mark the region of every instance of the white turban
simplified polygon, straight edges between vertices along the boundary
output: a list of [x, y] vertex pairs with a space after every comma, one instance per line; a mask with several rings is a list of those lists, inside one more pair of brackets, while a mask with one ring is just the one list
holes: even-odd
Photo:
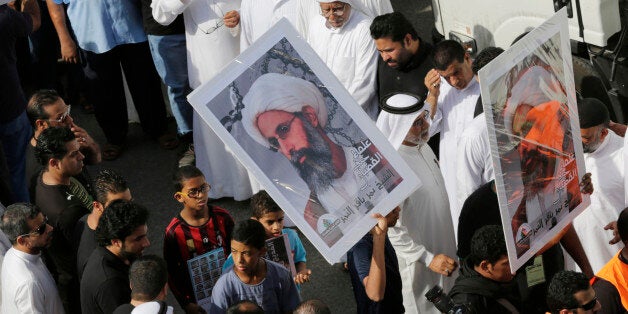
[[547, 70], [541, 66], [533, 66], [528, 69], [525, 72], [511, 89], [511, 95], [504, 110], [504, 126], [507, 131], [512, 132], [514, 115], [517, 107], [521, 104], [527, 104], [533, 107], [556, 99], [560, 102], [564, 102], [565, 96], [560, 87], [560, 82]]
[[[376, 125], [383, 134], [387, 137], [389, 141], [396, 150], [400, 147], [415, 119], [427, 108], [425, 106], [417, 111], [405, 114], [397, 114], [388, 112], [383, 110], [377, 118]], [[401, 108], [406, 108], [411, 106], [417, 102], [417, 98], [404, 94], [398, 94], [391, 97], [387, 100], [387, 105], [393, 106]]]
[[259, 115], [264, 112], [272, 110], [280, 110], [293, 113], [296, 112], [301, 112], [303, 107], [308, 105], [314, 108], [318, 118], [318, 122], [321, 127], [325, 126], [327, 122], [327, 110], [324, 98], [319, 89], [311, 82], [291, 76], [274, 73], [268, 73], [259, 77], [252, 85], [243, 100], [244, 107], [242, 110], [242, 123], [247, 133], [257, 142], [266, 147], [270, 147], [266, 138], [262, 135], [257, 126], [257, 120]]

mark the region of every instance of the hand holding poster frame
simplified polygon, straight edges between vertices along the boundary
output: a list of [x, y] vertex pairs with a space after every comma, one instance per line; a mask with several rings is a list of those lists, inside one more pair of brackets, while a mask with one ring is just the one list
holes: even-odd
[[479, 73], [485, 114], [491, 147], [491, 154], [495, 171], [495, 181], [511, 269], [513, 273], [533, 256], [557, 235], [580, 213], [590, 204], [589, 196], [581, 193], [579, 183], [585, 172], [574, 84], [566, 10], [562, 9], [547, 21], [524, 37], [482, 69]]
[[[279, 22], [213, 79], [195, 90], [188, 98], [190, 102], [203, 119], [229, 147], [235, 156], [255, 177], [295, 224], [330, 263], [335, 262], [376, 224], [376, 220], [370, 217], [373, 213], [387, 214], [419, 186], [420, 181], [360, 107], [318, 56], [299, 36], [286, 20]], [[208, 181], [213, 180], [208, 173]]]

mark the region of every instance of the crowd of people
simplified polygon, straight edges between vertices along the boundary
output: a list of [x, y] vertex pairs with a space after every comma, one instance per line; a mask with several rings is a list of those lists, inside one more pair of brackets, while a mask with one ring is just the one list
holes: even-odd
[[[628, 215], [624, 159], [626, 126], [611, 122], [605, 104], [593, 98], [577, 99], [586, 171], [578, 188], [591, 198], [590, 206], [514, 273], [509, 264], [477, 72], [504, 51], [491, 46], [472, 57], [458, 41], [446, 40], [433, 44], [424, 41], [402, 13], [393, 11], [389, 0], [243, 0], [239, 1], [199, 0], [0, 0], [0, 209], [1, 313], [173, 313], [173, 307], [164, 301], [170, 290], [185, 313], [330, 313], [323, 300], [302, 300], [299, 290], [317, 275], [308, 267], [305, 248], [296, 229], [284, 226], [284, 212], [193, 109], [185, 96], [210, 79], [282, 18], [286, 18], [309, 44], [420, 179], [423, 185], [385, 216], [374, 214], [377, 224], [346, 253], [346, 264], [359, 313], [440, 313], [452, 306], [466, 313], [625, 313], [628, 306]], [[245, 98], [244, 130], [262, 145], [281, 153], [297, 167], [310, 157], [295, 146], [328, 151], [328, 168], [318, 165], [302, 170], [315, 201], [307, 205], [306, 218], [321, 207], [334, 210], [329, 185], [353, 194], [341, 178], [349, 167], [346, 153], [325, 134], [327, 115], [316, 96], [288, 107], [275, 108], [277, 95], [268, 95], [270, 88], [279, 85], [321, 92], [309, 81], [268, 73], [253, 85]], [[143, 131], [167, 150], [183, 147], [173, 179], [174, 197], [181, 207], [164, 232], [163, 257], [142, 254], [151, 244], [147, 236], [149, 211], [134, 200], [125, 178], [113, 169], [90, 175], [89, 166], [116, 159], [128, 149], [127, 85]], [[508, 99], [515, 116], [507, 128], [522, 139], [528, 139], [534, 124], [551, 120], [546, 110], [552, 103], [520, 95]], [[107, 142], [99, 143], [71, 118], [72, 105], [93, 111]], [[266, 258], [267, 240], [286, 236], [294, 269]], [[228, 210], [211, 204], [211, 199], [250, 200], [251, 218], [235, 222]], [[168, 131], [166, 103], [160, 88], [163, 83], [177, 127], [176, 135]], [[521, 142], [514, 151], [533, 156], [535, 148]], [[544, 80], [530, 71], [526, 80]], [[212, 282], [208, 294], [203, 283]], [[324, 241], [338, 241], [334, 234]], [[315, 229], [317, 220], [306, 221]]]

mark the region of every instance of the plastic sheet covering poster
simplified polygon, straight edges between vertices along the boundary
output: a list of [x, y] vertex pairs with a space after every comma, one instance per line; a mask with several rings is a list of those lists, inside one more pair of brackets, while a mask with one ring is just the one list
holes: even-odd
[[380, 132], [371, 120], [307, 43], [301, 38], [287, 21], [281, 21], [227, 66], [213, 79], [195, 90], [188, 99], [203, 119], [229, 147], [232, 152], [327, 260], [333, 264], [375, 225], [376, 220], [370, 216], [374, 213], [385, 215], [401, 202], [420, 185], [420, 181]]
[[195, 257], [187, 261], [189, 273], [193, 288], [195, 300], [197, 304], [205, 309], [209, 314], [209, 308], [211, 304], [211, 292], [222, 273], [222, 266], [224, 263], [226, 258], [222, 247], [210, 251]]
[[547, 21], [524, 37], [482, 69], [479, 74], [481, 84], [483, 104], [489, 132], [492, 159], [495, 168], [496, 184], [502, 222], [506, 238], [510, 263], [513, 272], [526, 262], [590, 204], [588, 196], [580, 193], [579, 183], [585, 171], [578, 118], [566, 15], [565, 10], [561, 10]]
[[288, 234], [283, 234], [280, 236], [265, 240], [267, 250], [265, 258], [270, 260], [281, 264], [287, 269], [291, 271], [293, 277], [296, 277], [297, 274], [293, 257], [293, 253], [289, 241]]

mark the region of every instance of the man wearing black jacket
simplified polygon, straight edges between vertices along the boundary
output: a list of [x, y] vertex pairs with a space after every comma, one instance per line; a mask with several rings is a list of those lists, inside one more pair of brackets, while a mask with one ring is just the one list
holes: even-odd
[[464, 304], [470, 309], [470, 313], [519, 313], [515, 306], [516, 302], [512, 296], [510, 283], [514, 277], [511, 272], [502, 227], [495, 225], [489, 225], [481, 228], [475, 233], [471, 241], [471, 254], [464, 262], [461, 269], [461, 273], [449, 294], [453, 301], [457, 304]]

